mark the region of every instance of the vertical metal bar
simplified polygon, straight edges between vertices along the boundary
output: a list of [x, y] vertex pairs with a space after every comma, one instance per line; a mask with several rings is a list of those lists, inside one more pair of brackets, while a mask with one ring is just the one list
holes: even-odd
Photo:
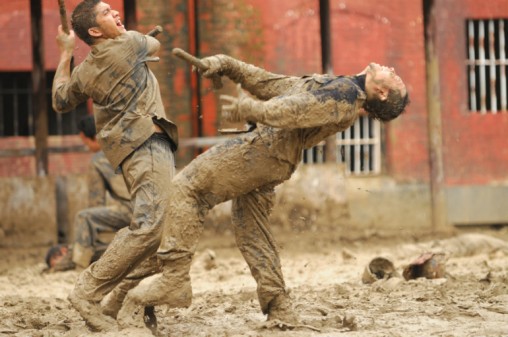
[[[191, 72], [190, 77], [190, 85], [192, 89], [191, 94], [191, 114], [192, 136], [197, 137], [203, 137], [203, 129], [202, 108], [200, 103], [202, 98], [201, 93], [201, 79], [197, 72]], [[189, 40], [189, 52], [194, 55], [200, 57], [200, 43], [199, 20], [199, 0], [187, 0], [188, 16], [188, 26], [189, 32], [188, 36]], [[195, 156], [199, 154], [204, 150], [200, 147], [195, 147]]]
[[365, 117], [361, 117], [361, 118], [363, 125], [363, 131], [362, 140], [366, 141], [366, 142], [363, 146], [363, 151], [364, 149], [363, 156], [363, 173], [368, 173], [370, 170], [370, 150], [369, 143], [370, 145], [369, 132], [369, 119]]
[[28, 134], [29, 136], [33, 136], [35, 134], [34, 119], [34, 115], [33, 102], [32, 95], [28, 94], [28, 109], [29, 107], [28, 116]]
[[374, 131], [373, 129], [374, 141], [374, 146], [375, 144], [374, 151], [374, 172], [376, 173], [380, 173], [381, 171], [381, 125], [379, 121], [375, 120], [373, 122]]
[[323, 73], [332, 74], [333, 72], [332, 54], [331, 45], [330, 20], [330, 9], [329, 0], [319, 0], [320, 20], [321, 49], [321, 53], [322, 69]]
[[497, 83], [496, 74], [496, 66], [495, 43], [495, 33], [494, 22], [491, 18], [488, 22], [489, 46], [489, 64], [490, 84], [489, 82], [490, 88], [490, 110], [493, 114], [497, 113], [497, 104], [496, 81]]
[[482, 114], [486, 114], [486, 82], [485, 59], [485, 30], [484, 26], [485, 22], [480, 20], [479, 25], [479, 59], [480, 81], [480, 98], [481, 102], [480, 111]]
[[508, 65], [508, 63], [506, 58], [505, 47], [506, 46], [505, 41], [504, 20], [502, 18], [499, 22], [499, 43], [500, 55], [499, 59], [500, 71], [500, 93], [501, 107], [501, 111], [507, 111], [507, 87], [506, 68]]
[[[321, 45], [321, 56], [322, 72], [328, 74], [333, 74], [332, 42], [331, 38], [330, 19], [330, 0], [319, 0], [320, 29]], [[335, 136], [329, 136], [325, 141], [326, 145], [324, 149], [326, 150], [325, 158], [326, 162], [332, 163], [337, 162], [336, 154], [337, 150], [337, 144]]]
[[440, 87], [440, 72], [438, 50], [436, 41], [441, 31], [441, 24], [445, 24], [439, 14], [442, 7], [440, 5], [441, 1], [427, 0], [423, 1], [424, 9], [423, 13], [424, 21], [426, 70], [426, 86], [428, 113], [429, 158], [430, 174], [430, 185], [432, 212], [432, 231], [442, 231], [448, 224], [447, 201], [444, 179], [443, 146], [443, 133], [442, 120], [441, 97], [439, 90], [434, 89]]
[[136, 1], [134, 0], [124, 0], [123, 6], [124, 6], [125, 27], [129, 30], [136, 30], [137, 25], [136, 6]]
[[476, 96], [476, 77], [475, 66], [476, 68], [475, 59], [475, 35], [474, 24], [473, 20], [468, 20], [468, 30], [469, 52], [469, 82], [470, 102], [471, 106], [470, 107], [470, 111], [478, 111]]
[[361, 172], [360, 157], [360, 145], [358, 141], [358, 140], [360, 136], [360, 127], [359, 120], [356, 120], [354, 124], [354, 141], [353, 139], [354, 147], [354, 173], [357, 174]]
[[42, 0], [30, 0], [30, 6], [32, 53], [33, 57], [32, 72], [32, 91], [34, 95], [34, 108], [36, 119], [35, 145], [36, 173], [39, 176], [46, 176], [48, 172], [48, 146], [47, 142], [48, 134], [48, 120], [46, 90], [46, 82], [44, 64], [44, 48], [42, 18]]
[[321, 148], [322, 150], [322, 146], [318, 144], [314, 148], [314, 154], [316, 159], [316, 163], [320, 164], [321, 163], [323, 162], [322, 159], [323, 158]]
[[13, 118], [13, 135], [18, 137], [19, 133], [19, 107], [18, 86], [18, 79], [14, 77], [13, 82], [13, 93], [12, 97], [13, 101], [13, 112], [12, 110]]
[[307, 164], [312, 164], [312, 148], [304, 150], [305, 152], [305, 153], [307, 160]]
[[[346, 171], [347, 173], [351, 173], [352, 172], [351, 165], [352, 165], [351, 160], [351, 148], [350, 144], [346, 142], [345, 149], [345, 155]], [[344, 131], [346, 141], [347, 140], [351, 140], [351, 130], [352, 126], [350, 127]]]

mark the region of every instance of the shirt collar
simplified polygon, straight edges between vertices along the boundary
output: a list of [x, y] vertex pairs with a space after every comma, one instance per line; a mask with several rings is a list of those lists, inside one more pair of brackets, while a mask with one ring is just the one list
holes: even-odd
[[352, 80], [364, 91], [365, 91], [365, 87], [366, 75], [364, 74], [360, 75], [358, 75], [352, 76]]

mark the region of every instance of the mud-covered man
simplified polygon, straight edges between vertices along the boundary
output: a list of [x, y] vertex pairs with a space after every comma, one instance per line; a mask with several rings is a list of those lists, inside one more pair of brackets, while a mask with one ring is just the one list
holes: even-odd
[[[121, 170], [131, 196], [133, 214], [128, 230], [119, 232], [104, 255], [79, 275], [76, 285], [69, 298], [72, 304], [92, 328], [100, 329], [112, 326], [115, 320], [102, 314], [99, 302], [128, 274], [143, 261], [155, 253], [160, 241], [160, 226], [168, 219], [164, 196], [170, 193], [170, 183], [174, 173], [174, 155], [178, 141], [176, 125], [167, 119], [162, 102], [158, 82], [146, 63], [159, 60], [154, 55], [159, 50], [160, 44], [157, 39], [134, 31], [126, 31], [121, 21], [118, 11], [112, 9], [107, 3], [96, 0], [85, 0], [78, 4], [71, 16], [72, 30], [69, 35], [64, 33], [60, 25], [58, 29], [57, 41], [60, 51], [60, 59], [54, 79], [52, 94], [54, 110], [65, 113], [89, 98], [93, 101], [98, 140], [106, 157], [114, 168]], [[75, 34], [92, 48], [86, 59], [71, 72], [70, 64], [75, 42]], [[122, 253], [113, 250], [107, 254], [115, 240], [120, 237], [122, 241]], [[147, 268], [145, 276], [158, 271], [155, 257], [151, 268]]]
[[176, 306], [190, 303], [191, 287], [189, 273], [192, 258], [202, 230], [204, 217], [211, 208], [224, 201], [232, 200], [232, 219], [237, 243], [257, 283], [257, 292], [262, 312], [268, 315], [268, 320], [278, 319], [289, 324], [295, 324], [297, 319], [286, 291], [276, 244], [269, 228], [269, 217], [274, 201], [274, 187], [289, 179], [302, 159], [302, 151], [314, 146], [326, 138], [351, 126], [360, 115], [366, 113], [372, 118], [387, 122], [399, 116], [408, 104], [408, 94], [405, 85], [393, 69], [372, 63], [357, 75], [351, 76], [320, 75], [301, 77], [277, 75], [227, 56], [219, 55], [202, 59], [208, 70], [202, 74], [210, 78], [218, 74], [228, 77], [250, 93], [254, 98], [241, 94], [236, 98], [229, 96], [223, 97], [227, 104], [223, 106], [223, 117], [233, 121], [250, 121], [259, 125], [254, 130], [215, 146], [199, 156], [174, 177], [173, 192], [169, 197], [168, 212], [172, 221], [165, 223], [161, 244], [157, 252], [159, 258], [163, 265], [163, 273], [150, 280], [143, 281], [128, 294], [118, 315], [120, 326], [140, 325], [140, 317], [135, 314], [138, 306], [168, 304]]

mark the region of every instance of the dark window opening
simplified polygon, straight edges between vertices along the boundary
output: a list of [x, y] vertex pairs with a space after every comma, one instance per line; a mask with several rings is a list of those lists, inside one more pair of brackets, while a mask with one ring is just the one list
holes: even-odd
[[[31, 72], [4, 72], [0, 74], [0, 137], [17, 136], [33, 136], [35, 132], [34, 117], [34, 113], [32, 101], [32, 95]], [[87, 109], [86, 104], [82, 104], [72, 111], [64, 114], [57, 113], [52, 109], [51, 102], [51, 90], [54, 72], [48, 72], [46, 78], [48, 125], [49, 135], [70, 135], [77, 134], [77, 123], [80, 118], [87, 114]]]

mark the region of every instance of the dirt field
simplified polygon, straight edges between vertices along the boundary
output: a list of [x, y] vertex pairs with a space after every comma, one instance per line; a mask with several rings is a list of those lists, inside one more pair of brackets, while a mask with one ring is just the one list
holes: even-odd
[[[447, 242], [449, 238], [431, 237], [420, 238], [419, 242], [374, 236], [349, 240], [332, 233], [275, 233], [280, 244], [284, 273], [296, 307], [302, 319], [302, 326], [285, 331], [269, 326], [260, 312], [255, 291], [255, 284], [245, 263], [236, 249], [232, 235], [225, 233], [218, 237], [208, 233], [204, 237], [192, 268], [194, 300], [190, 308], [182, 310], [157, 308], [160, 336], [288, 336], [461, 336], [508, 336], [508, 227], [496, 230], [482, 230], [480, 234], [502, 239], [493, 245], [480, 243], [465, 250], [455, 249], [446, 262], [446, 277], [438, 279], [419, 279], [406, 281], [402, 278], [380, 280], [372, 284], [363, 284], [361, 279], [365, 266], [375, 257], [381, 256], [391, 260], [399, 272], [428, 247]], [[41, 248], [29, 250], [1, 250], [0, 275], [0, 336], [152, 336], [145, 331], [129, 329], [120, 332], [94, 333], [89, 331], [80, 317], [70, 306], [66, 298], [77, 276], [77, 271], [57, 273], [43, 273], [44, 265], [42, 261], [45, 250]], [[216, 258], [210, 262], [210, 250]]]

